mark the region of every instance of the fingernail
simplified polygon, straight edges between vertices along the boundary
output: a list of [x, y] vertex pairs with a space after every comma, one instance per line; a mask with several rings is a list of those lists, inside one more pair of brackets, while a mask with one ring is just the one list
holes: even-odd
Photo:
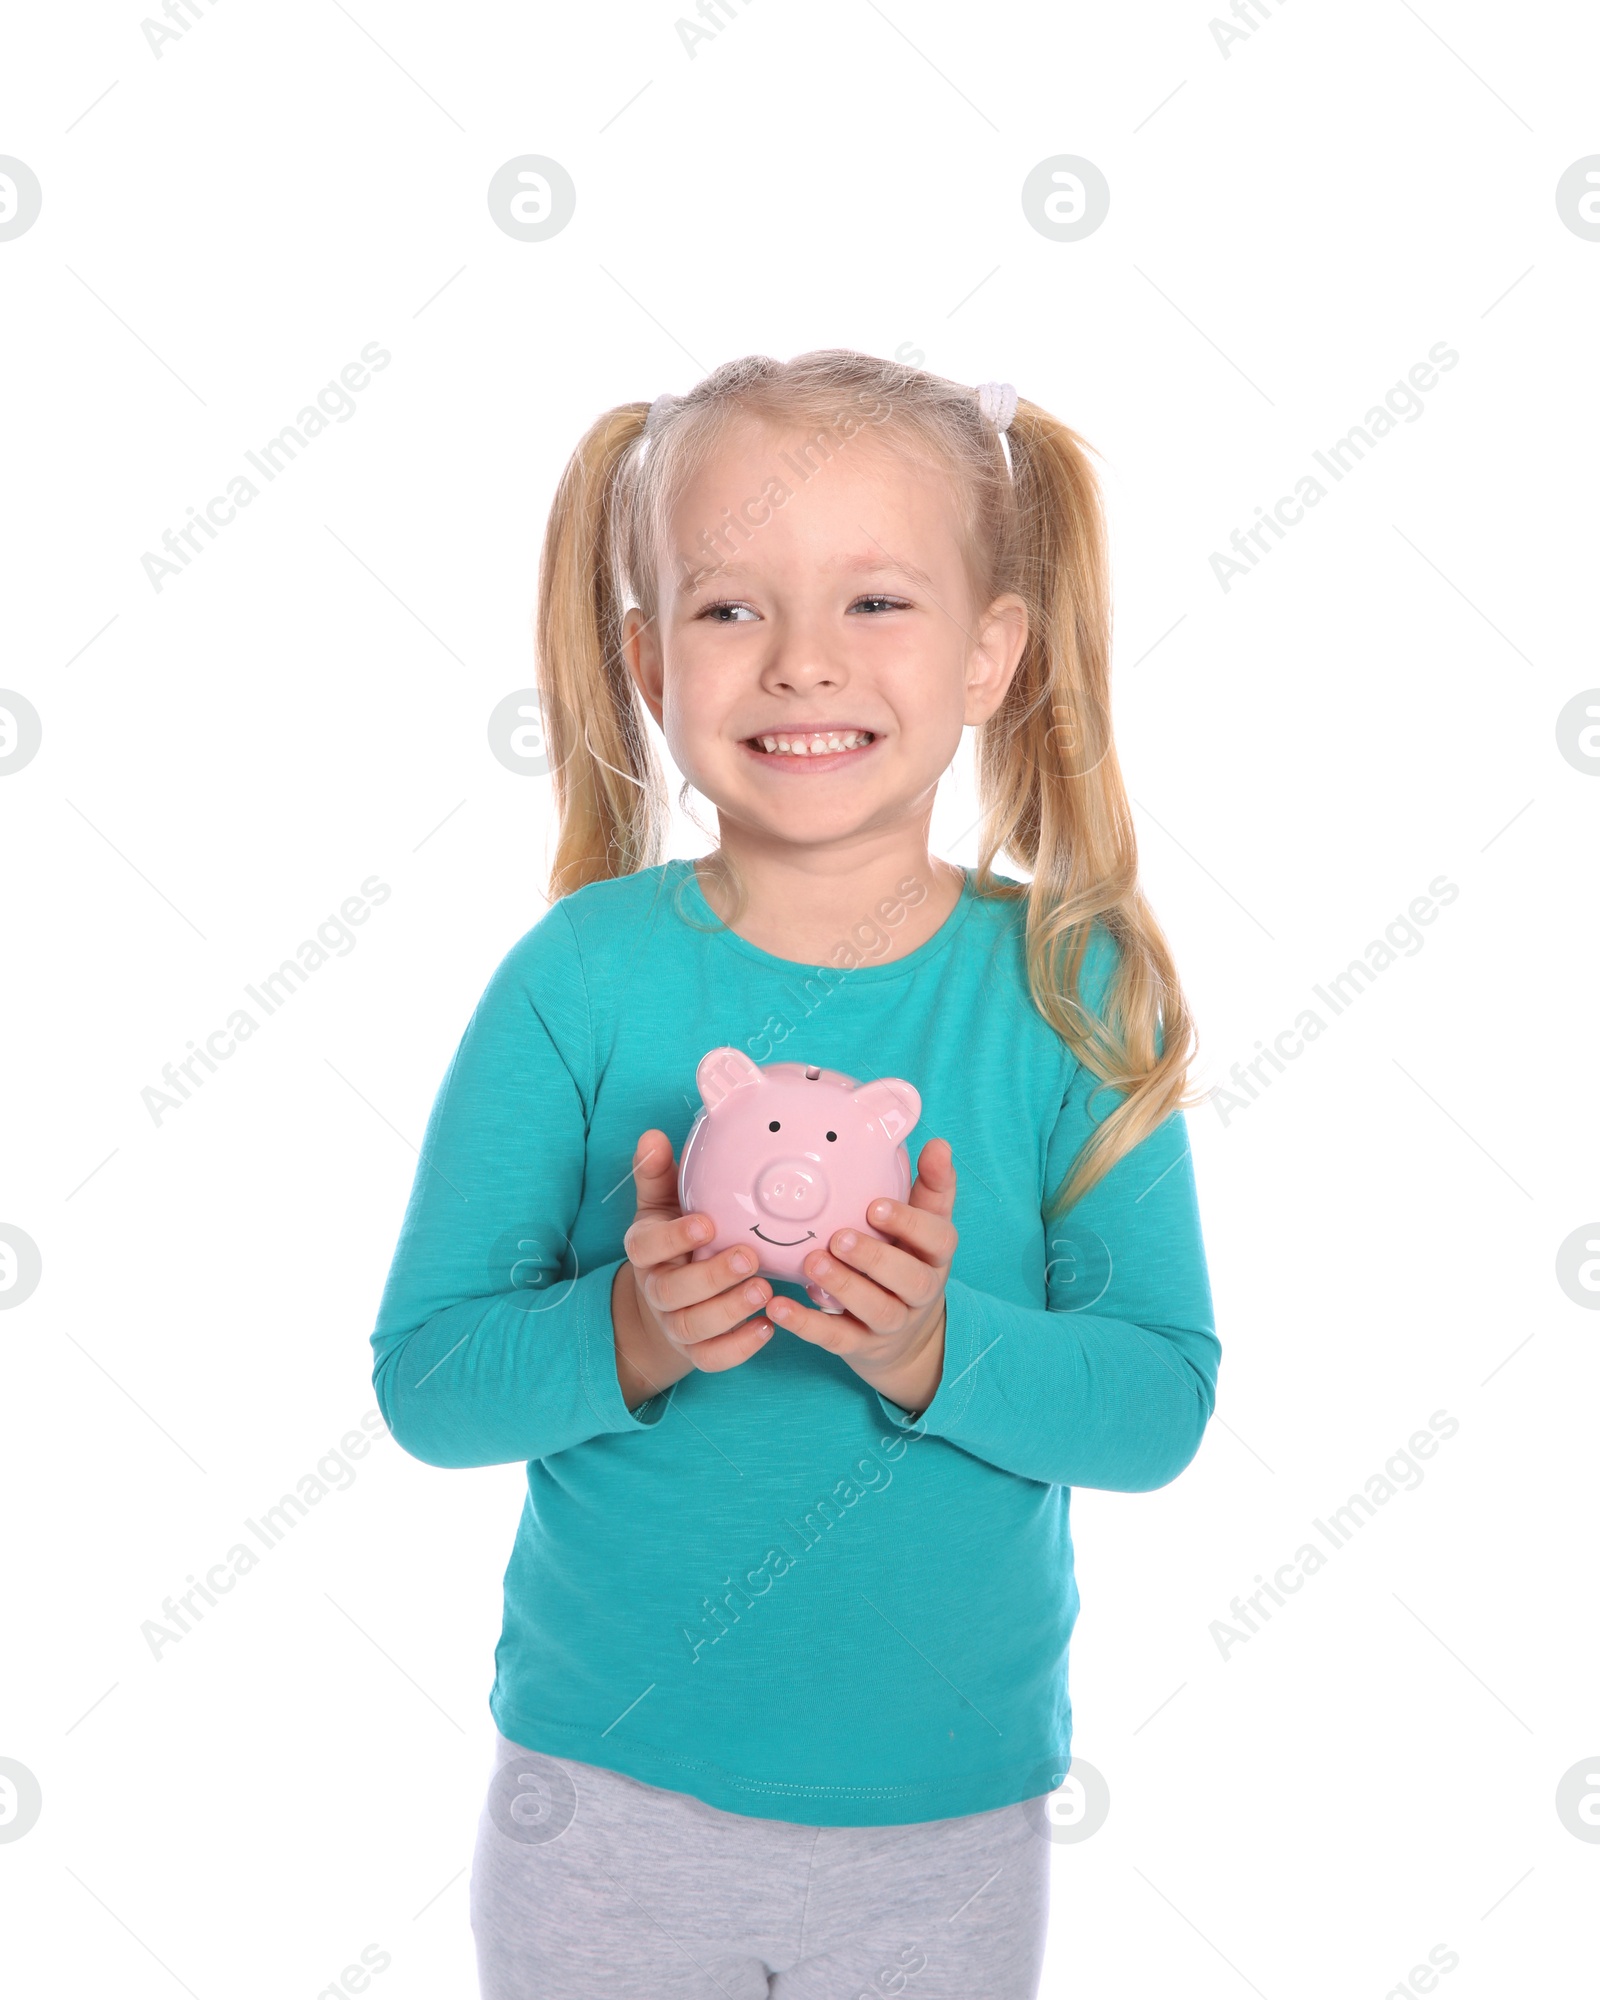
[[878, 1201], [871, 1206], [870, 1214], [872, 1219], [881, 1222], [890, 1218], [891, 1204], [886, 1201]]
[[747, 1273], [754, 1268], [754, 1261], [750, 1254], [742, 1250], [734, 1253], [730, 1261], [732, 1269], [739, 1274]]
[[845, 1230], [838, 1233], [834, 1240], [835, 1248], [841, 1252], [848, 1252], [856, 1246], [857, 1238], [854, 1232], [849, 1230]]
[[816, 1253], [812, 1268], [819, 1275], [825, 1275], [834, 1269], [833, 1261], [824, 1253]]
[[754, 1284], [746, 1288], [744, 1295], [745, 1300], [752, 1305], [762, 1305], [765, 1301], [765, 1294], [760, 1284]]
[[705, 1241], [711, 1233], [709, 1225], [703, 1221], [693, 1221], [689, 1227], [689, 1233], [693, 1241]]

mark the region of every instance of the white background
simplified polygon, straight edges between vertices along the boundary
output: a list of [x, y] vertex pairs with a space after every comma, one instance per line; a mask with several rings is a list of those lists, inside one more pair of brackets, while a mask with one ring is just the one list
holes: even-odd
[[[1200, 1084], [1224, 1081], [1443, 872], [1461, 893], [1400, 960], [1246, 1110], [1189, 1114], [1224, 1356], [1217, 1413], [1192, 1468], [1159, 1493], [1074, 1498], [1083, 1610], [1072, 1654], [1077, 1750], [1110, 1784], [1109, 1821], [1055, 1861], [1047, 1995], [1382, 1999], [1439, 1943], [1460, 1956], [1441, 1993], [1587, 1992], [1600, 1850], [1557, 1818], [1557, 1780], [1600, 1752], [1593, 1573], [1598, 1320], [1557, 1286], [1557, 1246], [1600, 1213], [1594, 1170], [1595, 823], [1600, 785], [1557, 753], [1556, 715], [1600, 677], [1591, 627], [1597, 244], [1562, 225], [1555, 182], [1600, 143], [1593, 102], [1600, 24], [1582, 7], [1294, 0], [1222, 55], [1203, 4], [1054, 10], [753, 1], [690, 58], [668, 3], [577, 9], [195, 0], [201, 17], [156, 57], [132, 5], [16, 10], [0, 99], [0, 147], [40, 177], [41, 218], [0, 250], [5, 356], [5, 683], [41, 713], [41, 752], [0, 786], [8, 956], [1, 1219], [40, 1245], [39, 1289], [0, 1321], [7, 1639], [0, 1665], [0, 1751], [37, 1775], [44, 1812], [0, 1857], [10, 1990], [312, 2000], [369, 1943], [390, 1953], [383, 2000], [474, 1991], [465, 1870], [491, 1750], [486, 1701], [522, 1471], [424, 1468], [387, 1440], [189, 1635], [154, 1659], [140, 1629], [373, 1407], [368, 1339], [431, 1098], [488, 972], [541, 913], [551, 795], [488, 754], [489, 711], [532, 678], [530, 623], [542, 520], [567, 453], [600, 409], [690, 385], [724, 358], [842, 344], [1020, 388], [1102, 453], [1117, 587], [1116, 728], [1151, 895], [1201, 1024]], [[154, 1124], [140, 1095], [374, 872], [394, 891], [338, 957], [182, 1108]], [[140, 562], [372, 340], [394, 357], [337, 423], [158, 594]], [[1272, 1621], [1223, 1660], [1209, 1628], [1440, 1409], [1460, 1431]], [[1209, 561], [1441, 340], [1461, 356], [1405, 422], [1227, 592]], [[495, 228], [484, 195], [494, 169], [525, 152], [554, 156], [577, 183], [574, 221], [543, 244]], [[1111, 183], [1109, 220], [1081, 243], [1049, 241], [1022, 213], [1024, 176], [1058, 153], [1088, 156]], [[965, 759], [940, 798], [943, 853], [974, 859]]]

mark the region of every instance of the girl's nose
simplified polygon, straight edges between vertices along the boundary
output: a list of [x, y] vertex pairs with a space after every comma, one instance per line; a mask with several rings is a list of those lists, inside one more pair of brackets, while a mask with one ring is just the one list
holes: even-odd
[[803, 615], [791, 616], [784, 631], [777, 638], [765, 660], [763, 679], [769, 687], [802, 694], [842, 690], [848, 677], [824, 628], [826, 620], [813, 623]]

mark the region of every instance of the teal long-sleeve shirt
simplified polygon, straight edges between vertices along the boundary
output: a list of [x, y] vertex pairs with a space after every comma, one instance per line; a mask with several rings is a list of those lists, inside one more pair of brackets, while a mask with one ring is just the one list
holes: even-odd
[[[563, 897], [510, 949], [489, 980], [438, 1091], [372, 1338], [375, 1393], [393, 1436], [410, 1455], [441, 1468], [525, 1462], [528, 1488], [509, 1564], [490, 1712], [505, 1737], [549, 1754], [607, 1767], [737, 1813], [817, 1825], [892, 1825], [987, 1810], [1053, 1789], [1070, 1763], [1068, 1647], [1078, 1608], [1069, 1520], [1071, 1487], [1150, 1491], [1173, 1480], [1193, 1458], [1212, 1410], [1219, 1355], [1184, 1116], [1175, 1112], [1055, 1224], [1042, 1211], [1093, 1124], [1116, 1102], [1039, 1015], [1026, 986], [1022, 902], [976, 896], [970, 870], [955, 910], [923, 945], [887, 961], [895, 914], [928, 893], [910, 882], [818, 967], [777, 958], [722, 927], [681, 859]], [[869, 1387], [838, 1358], [779, 1328], [750, 1361], [721, 1374], [696, 1371], [631, 1411], [617, 1381], [609, 1296], [635, 1206], [630, 1162], [642, 1131], [665, 1130], [681, 1158], [703, 1053], [731, 1043], [760, 1063], [791, 1060], [916, 1085], [923, 1115], [906, 1140], [913, 1164], [929, 1137], [950, 1142], [958, 1180], [942, 1381], [918, 1419]], [[1095, 930], [1079, 997], [1097, 1011], [1116, 947]]]

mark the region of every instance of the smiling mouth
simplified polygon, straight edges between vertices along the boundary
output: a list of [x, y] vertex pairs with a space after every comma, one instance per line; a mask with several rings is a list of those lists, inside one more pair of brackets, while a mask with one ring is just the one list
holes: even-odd
[[745, 746], [758, 755], [784, 757], [826, 757], [867, 748], [878, 739], [875, 732], [858, 728], [764, 731], [744, 739]]
[[752, 1232], [761, 1240], [774, 1247], [796, 1247], [798, 1243], [812, 1238], [816, 1233], [808, 1230], [800, 1239], [793, 1239], [787, 1242], [765, 1236], [759, 1226], [753, 1226]]

